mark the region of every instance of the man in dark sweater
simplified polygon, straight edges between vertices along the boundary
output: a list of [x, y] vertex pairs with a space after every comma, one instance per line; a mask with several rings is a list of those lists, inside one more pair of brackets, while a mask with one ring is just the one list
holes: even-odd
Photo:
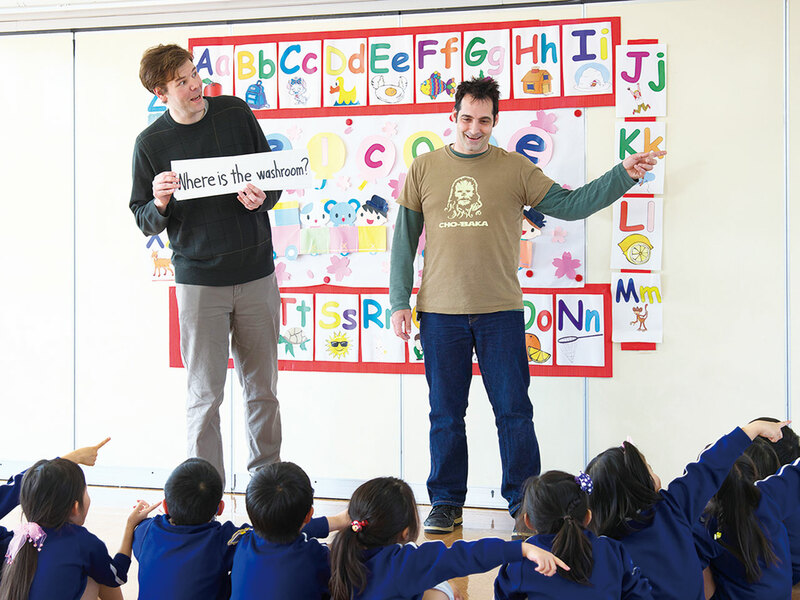
[[267, 211], [278, 201], [281, 191], [264, 191], [249, 183], [239, 192], [177, 202], [172, 196], [179, 186], [177, 174], [170, 169], [171, 160], [232, 156], [269, 151], [268, 143], [253, 113], [242, 99], [228, 96], [202, 97], [202, 83], [188, 51], [176, 45], [161, 45], [145, 51], [140, 66], [140, 78], [145, 88], [156, 94], [168, 110], [137, 137], [133, 158], [133, 181], [130, 205], [140, 230], [148, 237], [167, 230], [173, 255], [181, 334], [181, 351], [188, 377], [187, 423], [189, 457], [201, 457], [212, 463], [225, 478], [219, 412], [227, 371], [229, 341], [245, 399], [250, 472], [280, 459], [281, 427], [277, 391], [277, 348], [280, 300], [274, 269], [270, 222]]

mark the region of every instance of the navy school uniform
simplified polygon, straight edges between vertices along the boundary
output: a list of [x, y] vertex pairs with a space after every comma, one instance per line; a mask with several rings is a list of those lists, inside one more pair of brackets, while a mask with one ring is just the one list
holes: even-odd
[[139, 564], [139, 600], [189, 600], [199, 598], [210, 600], [227, 598], [230, 590], [229, 577], [235, 547], [227, 544], [238, 528], [231, 522], [220, 523], [215, 520], [198, 525], [174, 525], [169, 522], [169, 515], [159, 515], [144, 520], [134, 531], [133, 552]]
[[68, 523], [56, 529], [43, 528], [47, 536], [38, 555], [37, 567], [27, 600], [79, 600], [83, 594], [89, 576], [102, 586], [117, 587], [126, 582], [131, 558], [123, 554], [116, 554], [113, 558], [109, 556], [106, 545], [98, 538], [82, 526]]
[[[567, 598], [573, 600], [652, 600], [651, 588], [648, 581], [634, 563], [621, 543], [605, 536], [597, 536], [590, 532], [584, 531], [592, 546], [593, 566], [588, 585], [574, 582], [565, 578], [558, 574], [552, 577], [547, 577], [535, 570], [535, 565], [529, 561], [516, 562], [502, 566], [494, 584], [495, 600], [521, 600], [530, 598], [559, 600]], [[555, 535], [533, 535], [527, 542], [551, 551]]]
[[427, 542], [418, 546], [414, 543], [398, 544], [365, 550], [363, 556], [368, 575], [365, 590], [354, 593], [353, 600], [374, 600], [421, 599], [425, 591], [449, 579], [487, 571], [504, 563], [524, 560], [520, 541], [509, 542], [493, 538], [486, 538], [470, 542], [456, 540], [449, 549], [441, 541]]
[[777, 564], [766, 565], [762, 559], [758, 560], [763, 574], [757, 582], [750, 583], [746, 581], [744, 565], [721, 544], [727, 539], [724, 530], [719, 540], [713, 540], [717, 530], [714, 519], [698, 523], [695, 529], [698, 552], [704, 564], [710, 564], [716, 586], [715, 600], [787, 600], [792, 594], [792, 567], [788, 533], [783, 521], [796, 511], [800, 492], [800, 459], [791, 465], [786, 465], [776, 474], [756, 483], [761, 495], [755, 514], [761, 524], [763, 532], [771, 543], [778, 560]]
[[711, 497], [716, 493], [734, 462], [750, 444], [752, 440], [738, 427], [701, 454], [697, 462], [688, 464], [683, 475], [670, 482], [667, 488], [659, 491], [661, 498], [651, 510], [654, 520], [648, 525], [631, 524], [634, 530], [619, 540], [652, 586], [653, 597], [657, 600], [704, 600], [703, 568], [694, 546], [693, 528]]
[[328, 582], [330, 574], [329, 549], [315, 538], [326, 538], [329, 534], [329, 524], [326, 517], [311, 520], [294, 541], [283, 544], [270, 542], [257, 534], [251, 527], [237, 534], [231, 577], [231, 600], [268, 599], [280, 600], [297, 598], [310, 600], [329, 597]]
[[793, 585], [800, 583], [800, 506], [790, 514], [791, 515], [784, 520], [784, 524], [786, 528], [789, 540], [789, 544], [792, 566], [792, 581]]
[[[6, 484], [0, 486], [0, 518], [3, 518], [19, 505], [19, 495], [21, 482], [24, 472], [10, 478]], [[8, 530], [0, 525], [0, 561], [3, 560], [9, 544], [13, 536], [13, 532]]]

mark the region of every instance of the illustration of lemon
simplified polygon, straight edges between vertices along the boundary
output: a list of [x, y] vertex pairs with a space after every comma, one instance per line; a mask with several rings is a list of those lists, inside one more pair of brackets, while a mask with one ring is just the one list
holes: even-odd
[[641, 234], [631, 234], [622, 240], [618, 245], [628, 261], [632, 264], [639, 265], [647, 263], [650, 258], [653, 246], [647, 237]]
[[526, 347], [528, 355], [530, 361], [540, 364], [546, 362], [551, 356], [550, 354], [542, 350], [541, 347], [540, 341], [535, 334], [526, 334]]

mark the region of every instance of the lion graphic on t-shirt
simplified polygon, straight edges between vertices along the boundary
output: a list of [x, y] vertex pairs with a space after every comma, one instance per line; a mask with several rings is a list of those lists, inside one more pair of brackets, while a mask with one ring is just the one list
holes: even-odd
[[477, 188], [477, 183], [474, 178], [467, 176], [463, 176], [456, 179], [452, 184], [447, 204], [444, 210], [448, 213], [447, 217], [451, 219], [462, 218], [470, 218], [481, 214], [482, 203]]

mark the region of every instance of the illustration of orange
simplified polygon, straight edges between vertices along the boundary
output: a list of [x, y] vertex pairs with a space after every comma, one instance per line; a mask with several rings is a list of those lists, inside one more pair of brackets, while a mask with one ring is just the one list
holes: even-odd
[[542, 350], [539, 338], [534, 334], [526, 333], [526, 347], [529, 359], [529, 361], [540, 364], [546, 362], [552, 355]]

